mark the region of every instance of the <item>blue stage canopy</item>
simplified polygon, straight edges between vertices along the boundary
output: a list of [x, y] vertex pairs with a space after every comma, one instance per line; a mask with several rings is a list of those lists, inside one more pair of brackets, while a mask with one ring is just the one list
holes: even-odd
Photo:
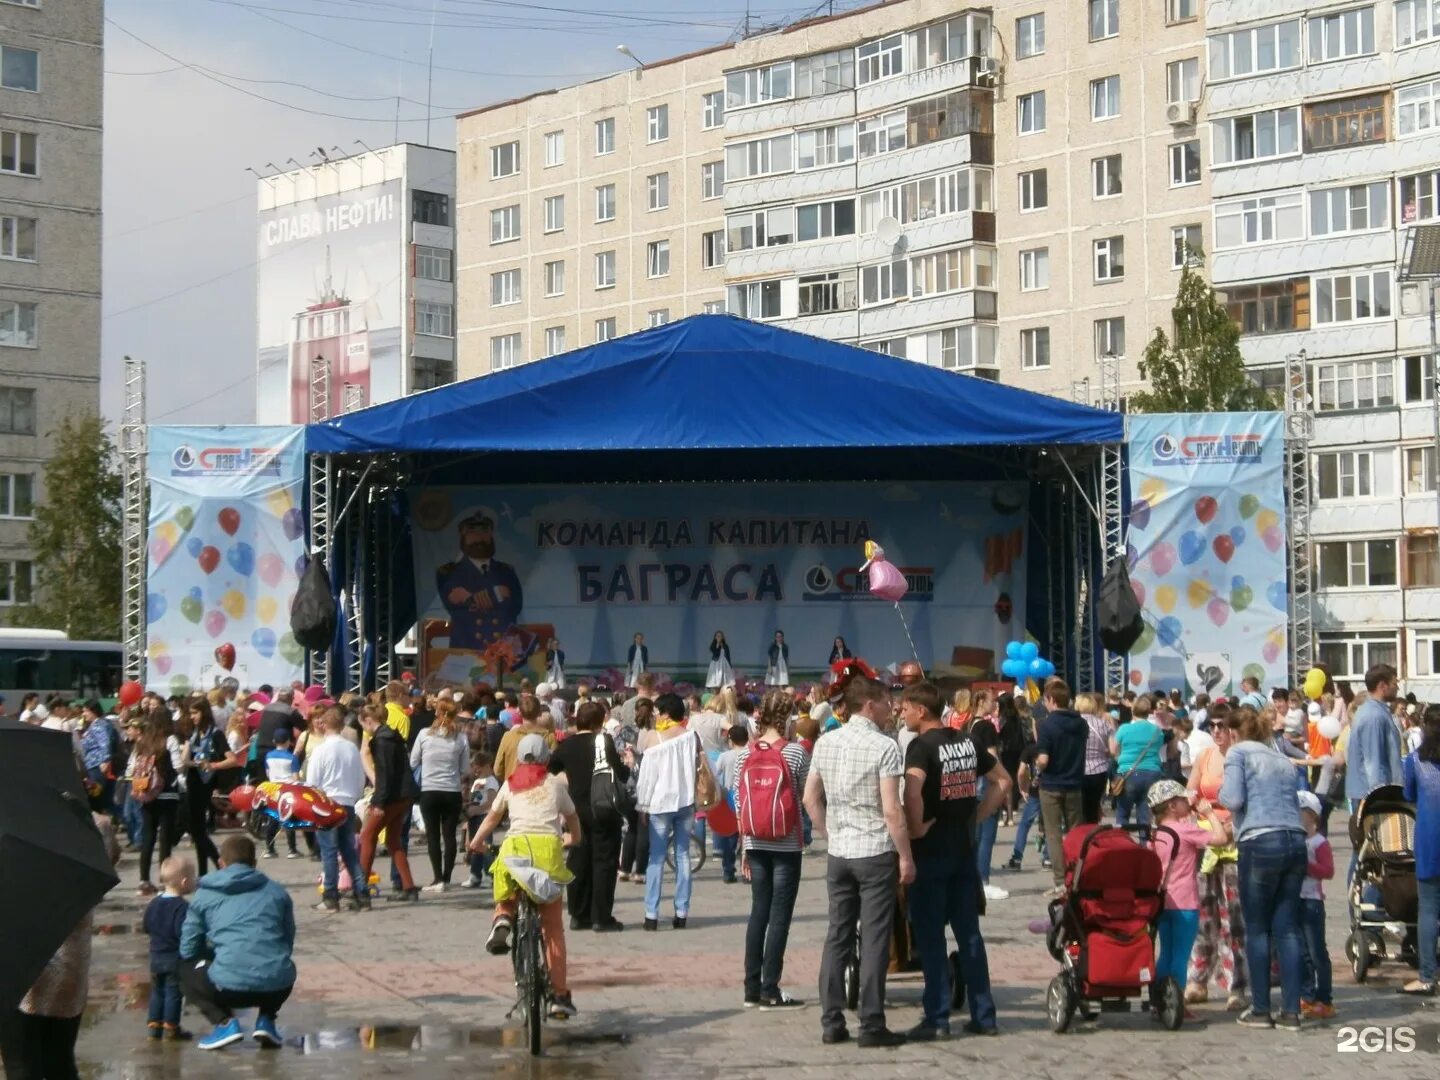
[[1118, 414], [726, 315], [700, 315], [524, 366], [399, 399], [308, 427], [309, 452], [346, 454], [565, 451], [724, 450], [749, 448], [986, 447], [1122, 443], [1124, 419]]

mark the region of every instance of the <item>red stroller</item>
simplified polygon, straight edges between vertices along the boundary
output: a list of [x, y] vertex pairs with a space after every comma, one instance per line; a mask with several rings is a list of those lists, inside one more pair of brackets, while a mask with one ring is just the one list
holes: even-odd
[[1179, 1029], [1184, 1017], [1183, 987], [1171, 976], [1154, 985], [1156, 931], [1164, 903], [1165, 869], [1158, 854], [1141, 842], [1142, 827], [1084, 826], [1069, 831], [1063, 842], [1066, 895], [1050, 904], [1051, 928], [1046, 940], [1051, 952], [1063, 967], [1048, 986], [1047, 1011], [1054, 1032], [1066, 1032], [1078, 1008], [1084, 1019], [1095, 1019], [1097, 1005], [1101, 1011], [1130, 1011], [1130, 999], [1149, 993], [1152, 1004], [1166, 1030]]

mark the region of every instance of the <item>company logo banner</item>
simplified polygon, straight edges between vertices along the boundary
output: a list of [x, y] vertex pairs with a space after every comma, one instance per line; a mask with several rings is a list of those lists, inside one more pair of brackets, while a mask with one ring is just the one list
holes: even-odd
[[[229, 674], [249, 688], [265, 683], [282, 687], [303, 676], [304, 652], [289, 633], [289, 613], [305, 548], [303, 511], [304, 427], [159, 427], [149, 428], [149, 545], [147, 565], [147, 669], [149, 686], [168, 693], [211, 688]], [[234, 647], [234, 667], [226, 670], [216, 653], [225, 644]]]
[[1129, 418], [1131, 505], [1127, 548], [1132, 580], [1145, 611], [1146, 629], [1130, 656], [1129, 684], [1136, 689], [1177, 688], [1187, 693], [1238, 695], [1241, 677], [1253, 675], [1263, 687], [1286, 684], [1288, 661], [1288, 543], [1284, 485], [1283, 416], [1278, 413], [1142, 414]]

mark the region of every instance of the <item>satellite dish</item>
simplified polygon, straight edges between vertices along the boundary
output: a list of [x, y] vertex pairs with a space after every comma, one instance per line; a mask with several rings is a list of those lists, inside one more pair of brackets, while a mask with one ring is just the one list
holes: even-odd
[[880, 242], [889, 247], [893, 247], [901, 237], [901, 229], [900, 224], [893, 216], [885, 216], [878, 221], [875, 228], [875, 234]]

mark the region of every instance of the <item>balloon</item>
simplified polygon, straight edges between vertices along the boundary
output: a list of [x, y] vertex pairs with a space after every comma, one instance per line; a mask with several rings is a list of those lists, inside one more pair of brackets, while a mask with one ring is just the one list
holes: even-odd
[[304, 533], [304, 521], [302, 512], [297, 508], [291, 508], [284, 513], [282, 520], [282, 527], [286, 538], [293, 541], [299, 538]]
[[1203, 524], [1208, 524], [1214, 518], [1219, 506], [1213, 497], [1206, 495], [1197, 499], [1194, 505], [1194, 512], [1198, 520]]
[[274, 516], [281, 517], [294, 506], [294, 501], [289, 488], [280, 488], [269, 493], [265, 500], [267, 507]]
[[1187, 598], [1191, 608], [1198, 608], [1213, 596], [1214, 591], [1209, 582], [1202, 579], [1193, 579], [1187, 587]]
[[1143, 608], [1146, 596], [1146, 590], [1144, 584], [1137, 579], [1131, 578], [1131, 587], [1136, 599], [1137, 603]]
[[1312, 700], [1319, 700], [1325, 689], [1327, 679], [1325, 671], [1320, 668], [1311, 668], [1307, 673], [1303, 685], [1303, 693]]
[[207, 633], [213, 638], [218, 637], [223, 631], [228, 622], [224, 613], [218, 610], [211, 610], [204, 616], [204, 627]]
[[274, 631], [266, 627], [260, 627], [255, 630], [251, 637], [251, 644], [262, 658], [269, 659], [273, 654], [277, 644], [277, 639]]
[[149, 551], [152, 563], [156, 565], [162, 564], [171, 552], [173, 545], [158, 536], [150, 540]]
[[1253, 590], [1242, 582], [1231, 587], [1230, 604], [1233, 610], [1237, 612], [1243, 611], [1250, 606], [1253, 601]]
[[1217, 597], [1209, 601], [1206, 611], [1212, 623], [1218, 627], [1222, 627], [1229, 618], [1229, 607], [1224, 601]]
[[155, 534], [165, 540], [167, 544], [173, 546], [178, 541], [180, 533], [175, 523], [171, 521], [165, 521], [156, 527]]
[[1054, 664], [1047, 659], [1041, 659], [1042, 669], [1042, 677], [1048, 679], [1054, 676], [1057, 670]]
[[193, 508], [188, 506], [184, 506], [177, 510], [175, 516], [175, 520], [179, 525], [182, 530], [188, 532], [194, 524], [195, 516]]
[[1255, 530], [1262, 535], [1272, 527], [1278, 525], [1279, 521], [1279, 517], [1275, 511], [1267, 509], [1263, 509], [1258, 512], [1255, 521]]
[[1174, 547], [1167, 542], [1162, 542], [1155, 545], [1148, 556], [1152, 570], [1156, 576], [1162, 577], [1169, 573], [1175, 564], [1176, 554]]
[[278, 611], [278, 604], [272, 596], [264, 596], [256, 601], [256, 611], [258, 619], [263, 623], [269, 623], [273, 621]]
[[1039, 657], [1039, 647], [1035, 642], [1031, 641], [1022, 642], [1021, 651], [1021, 658], [1028, 663], [1033, 661]]
[[1177, 598], [1177, 592], [1174, 586], [1168, 585], [1163, 585], [1155, 590], [1155, 600], [1160, 609], [1167, 614], [1174, 610]]
[[1002, 674], [1011, 679], [1018, 679], [1023, 677], [1026, 669], [1025, 663], [1017, 658], [1007, 658], [1001, 665]]
[[214, 572], [220, 561], [220, 553], [217, 547], [206, 545], [197, 557], [200, 567], [207, 575]]
[[1140, 686], [1143, 681], [1143, 676], [1141, 671], [1137, 669], [1132, 669], [1129, 674], [1129, 682], [1134, 686]]
[[294, 570], [297, 577], [303, 576], [305, 570], [308, 565], [309, 559], [308, 553], [302, 552], [296, 559], [294, 563]]
[[1194, 531], [1188, 531], [1180, 537], [1179, 546], [1179, 555], [1181, 563], [1188, 566], [1192, 565], [1202, 557], [1206, 548], [1204, 535]]
[[1246, 494], [1241, 497], [1239, 504], [1240, 513], [1242, 518], [1248, 519], [1256, 513], [1260, 505], [1260, 501], [1257, 495], [1251, 494]]
[[900, 570], [883, 558], [874, 558], [868, 564], [869, 590], [871, 594], [891, 602], [898, 602], [908, 592], [908, 583]]
[[180, 609], [182, 616], [193, 624], [198, 624], [203, 614], [203, 604], [202, 600], [192, 595], [188, 595], [181, 602]]
[[258, 572], [263, 582], [272, 588], [278, 585], [285, 571], [285, 563], [279, 556], [273, 553], [266, 553], [259, 558], [258, 565]]
[[227, 642], [216, 647], [213, 654], [216, 661], [224, 670], [229, 671], [233, 669], [236, 659], [236, 650], [234, 645]]
[[157, 674], [164, 676], [169, 674], [173, 665], [173, 658], [168, 655], [162, 655], [154, 658], [151, 662]]
[[1266, 598], [1272, 607], [1280, 611], [1288, 611], [1288, 589], [1287, 582], [1282, 578], [1272, 582], [1266, 589]]
[[153, 593], [148, 593], [146, 599], [146, 613], [148, 622], [154, 623], [163, 618], [168, 606], [168, 602], [163, 594]]
[[118, 700], [121, 707], [129, 707], [138, 704], [143, 695], [144, 690], [140, 683], [131, 680], [123, 683], [119, 689]]
[[1331, 713], [1320, 718], [1316, 723], [1316, 728], [1321, 737], [1332, 741], [1338, 738], [1341, 732], [1342, 726], [1340, 719]]
[[197, 536], [191, 536], [186, 543], [186, 552], [193, 558], [198, 558], [204, 546], [203, 540]]
[[247, 607], [247, 599], [244, 593], [233, 589], [225, 593], [220, 602], [221, 606], [230, 617], [236, 619], [243, 618]]
[[1266, 670], [1264, 666], [1258, 663], [1250, 663], [1243, 668], [1241, 674], [1242, 678], [1252, 678], [1258, 683], [1264, 683], [1266, 676]]
[[183, 697], [190, 695], [192, 687], [190, 680], [185, 674], [177, 674], [171, 678], [169, 685], [172, 695]]
[[278, 648], [283, 658], [292, 664], [297, 665], [303, 662], [305, 655], [305, 650], [296, 640], [291, 632], [287, 631], [279, 639]]
[[1284, 542], [1284, 535], [1278, 526], [1273, 525], [1262, 532], [1262, 540], [1267, 549], [1273, 552], [1278, 551]]
[[1280, 645], [1274, 641], [1267, 641], [1262, 648], [1262, 654], [1267, 664], [1274, 664], [1280, 655]]
[[1155, 477], [1150, 477], [1142, 482], [1140, 490], [1141, 497], [1153, 506], [1160, 500], [1166, 489], [1164, 481]]
[[1161, 620], [1157, 630], [1157, 637], [1161, 645], [1167, 648], [1174, 648], [1180, 641], [1183, 630], [1183, 626], [1178, 618], [1171, 616]]
[[226, 561], [239, 575], [248, 577], [255, 568], [255, 555], [254, 550], [248, 543], [240, 542], [231, 546], [226, 553]]
[[1229, 535], [1222, 534], [1214, 539], [1212, 546], [1218, 558], [1224, 563], [1228, 563], [1235, 553], [1235, 544]]
[[231, 507], [227, 507], [220, 510], [217, 516], [218, 522], [227, 535], [234, 536], [240, 527], [241, 517], [238, 511]]
[[1132, 655], [1144, 653], [1149, 650], [1155, 642], [1155, 631], [1149, 622], [1145, 622], [1139, 638], [1129, 651]]
[[1235, 526], [1229, 532], [1229, 537], [1237, 547], [1243, 543], [1246, 537], [1246, 530], [1240, 526]]
[[197, 600], [203, 600], [203, 590], [198, 586], [192, 586], [188, 591], [187, 595]]
[[1130, 521], [1132, 527], [1141, 530], [1147, 528], [1151, 515], [1151, 504], [1143, 498], [1135, 501], [1131, 506]]
[[1005, 651], [1008, 659], [1017, 659], [1021, 658], [1022, 650], [1022, 643], [1017, 640], [1013, 640], [1007, 643]]
[[1046, 662], [1041, 659], [1037, 658], [1029, 661], [1028, 670], [1028, 674], [1032, 677], [1039, 679], [1045, 677], [1044, 671]]

